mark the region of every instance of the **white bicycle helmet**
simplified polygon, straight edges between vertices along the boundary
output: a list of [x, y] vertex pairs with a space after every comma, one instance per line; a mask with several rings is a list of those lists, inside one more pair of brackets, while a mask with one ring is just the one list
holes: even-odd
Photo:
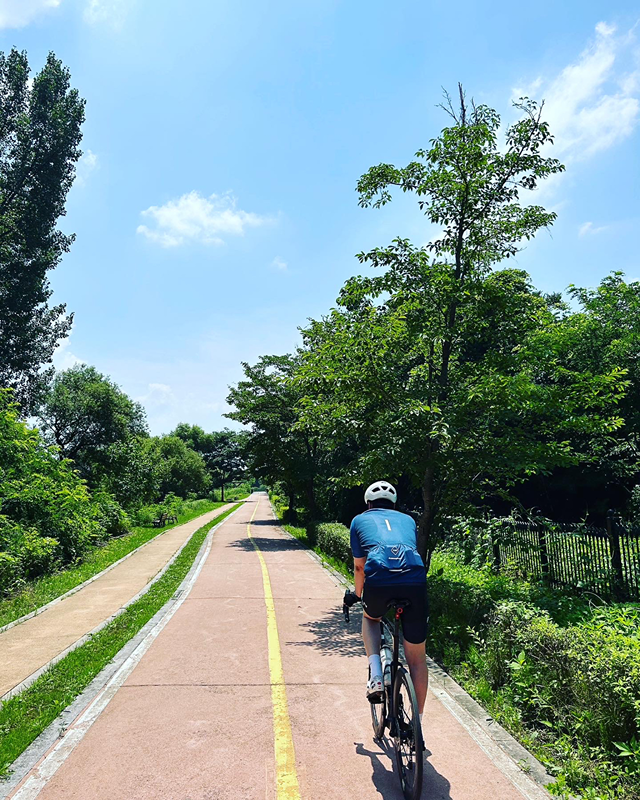
[[365, 502], [383, 499], [386, 499], [395, 504], [397, 501], [397, 491], [389, 482], [383, 480], [372, 483], [366, 490], [364, 498]]

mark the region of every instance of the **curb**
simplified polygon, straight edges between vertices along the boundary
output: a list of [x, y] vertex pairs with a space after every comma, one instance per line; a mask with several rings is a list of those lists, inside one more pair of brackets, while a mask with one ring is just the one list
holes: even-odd
[[155, 541], [163, 535], [174, 530], [182, 525], [188, 524], [193, 520], [189, 520], [188, 522], [175, 525], [160, 532], [150, 539], [143, 543], [103, 570], [45, 604], [1, 627], [0, 628], [0, 635], [6, 631], [34, 617], [39, 615], [58, 603], [82, 589], [107, 573], [151, 543]]
[[[478, 745], [523, 795], [528, 800], [545, 800], [551, 797], [546, 787], [556, 781], [540, 762], [510, 734], [441, 667], [427, 655], [427, 662], [429, 670], [429, 689], [465, 729]], [[338, 585], [348, 588], [350, 584], [348, 580], [318, 555], [283, 528], [270, 501], [273, 517], [281, 531], [288, 537], [298, 542], [311, 558], [327, 570]]]
[[[140, 630], [97, 675], [85, 689], [23, 752], [9, 767], [10, 777], [0, 780], [0, 800], [13, 796], [18, 800], [37, 797], [45, 782], [54, 774], [107, 705], [158, 635], [188, 596], [210, 551], [214, 532], [240, 509], [240, 505], [225, 518], [210, 529], [187, 574], [172, 596]], [[38, 775], [29, 776], [37, 766]], [[71, 741], [65, 739], [68, 731]]]
[[[155, 576], [135, 595], [131, 598], [115, 612], [51, 659], [44, 665], [6, 692], [0, 698], [0, 703], [10, 699], [23, 691], [33, 684], [36, 680], [50, 668], [87, 641], [125, 611], [131, 605], [150, 590], [153, 585], [160, 579], [178, 557], [191, 538], [189, 537]], [[56, 603], [101, 576], [151, 542], [157, 540], [154, 538], [143, 544], [103, 571], [68, 593], [55, 599], [48, 606], [44, 606], [37, 613]], [[162, 533], [172, 530], [177, 526]], [[192, 533], [197, 532], [198, 528]]]

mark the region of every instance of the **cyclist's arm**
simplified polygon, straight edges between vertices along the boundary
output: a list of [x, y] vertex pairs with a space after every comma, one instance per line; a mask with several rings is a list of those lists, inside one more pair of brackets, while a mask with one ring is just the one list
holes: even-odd
[[364, 568], [366, 560], [366, 556], [361, 558], [354, 558], [354, 576], [355, 594], [361, 598], [364, 584]]

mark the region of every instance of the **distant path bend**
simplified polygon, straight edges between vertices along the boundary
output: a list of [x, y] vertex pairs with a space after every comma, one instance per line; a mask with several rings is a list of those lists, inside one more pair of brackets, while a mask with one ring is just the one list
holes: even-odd
[[113, 615], [147, 585], [185, 543], [195, 531], [233, 506], [229, 503], [195, 518], [186, 523], [167, 530], [142, 545], [118, 565], [102, 572], [89, 584], [49, 608], [0, 634], [0, 698], [12, 692], [31, 676]]

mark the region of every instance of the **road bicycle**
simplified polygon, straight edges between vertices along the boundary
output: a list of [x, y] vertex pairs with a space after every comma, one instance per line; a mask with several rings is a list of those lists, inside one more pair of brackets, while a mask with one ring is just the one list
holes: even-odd
[[[380, 701], [371, 703], [371, 714], [375, 740], [381, 743], [387, 728], [394, 748], [396, 767], [404, 796], [408, 800], [416, 800], [420, 797], [422, 788], [424, 748], [421, 726], [415, 689], [408, 670], [400, 659], [400, 624], [402, 613], [410, 605], [408, 599], [398, 598], [390, 601], [387, 606], [388, 611], [393, 611], [393, 624], [386, 615], [381, 621], [381, 654], [384, 690]], [[349, 606], [343, 603], [344, 620], [349, 621]]]

